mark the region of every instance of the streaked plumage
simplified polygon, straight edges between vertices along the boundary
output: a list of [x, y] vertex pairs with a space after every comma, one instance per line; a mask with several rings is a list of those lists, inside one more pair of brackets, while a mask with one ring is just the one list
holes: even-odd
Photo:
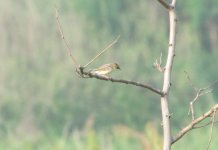
[[101, 75], [105, 76], [111, 72], [116, 69], [120, 69], [119, 65], [117, 63], [113, 63], [111, 64], [105, 64], [96, 69], [91, 70], [91, 73], [99, 75]]

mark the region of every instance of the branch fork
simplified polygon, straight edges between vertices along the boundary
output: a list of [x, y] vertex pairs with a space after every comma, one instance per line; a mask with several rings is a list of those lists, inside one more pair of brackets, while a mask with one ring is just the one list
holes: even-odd
[[[216, 122], [218, 121], [215, 121], [215, 114], [218, 108], [218, 104], [215, 104], [210, 110], [199, 117], [193, 120], [187, 125], [176, 134], [172, 139], [171, 144], [175, 143], [177, 141], [182, 138], [185, 134], [187, 134], [190, 130], [199, 128], [204, 127], [210, 124], [212, 124], [212, 125]], [[212, 121], [209, 121], [211, 122], [204, 124], [206, 125], [198, 126], [197, 125], [207, 118], [210, 118], [208, 117], [212, 117]]]
[[192, 115], [192, 120], [196, 119], [195, 118], [194, 106], [193, 106], [196, 101], [197, 101], [199, 97], [207, 94], [212, 92], [213, 91], [212, 86], [214, 86], [218, 81], [218, 80], [216, 80], [207, 86], [203, 88], [198, 88], [194, 86], [193, 82], [192, 82], [190, 77], [188, 73], [186, 72], [188, 71], [184, 71], [184, 73], [185, 73], [188, 80], [190, 84], [194, 91], [195, 91], [196, 95], [192, 101], [190, 101], [190, 103], [188, 115], [192, 114], [190, 115]]

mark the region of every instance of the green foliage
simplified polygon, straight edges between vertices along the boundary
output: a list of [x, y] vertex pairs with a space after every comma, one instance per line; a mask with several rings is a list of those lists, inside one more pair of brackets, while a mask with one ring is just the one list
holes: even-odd
[[[74, 131], [70, 136], [66, 137], [47, 137], [45, 136], [38, 139], [24, 138], [16, 137], [18, 138], [12, 137], [8, 137], [0, 140], [0, 149], [9, 150], [15, 150], [19, 149], [26, 150], [70, 150], [78, 150], [82, 149], [87, 150], [99, 150], [97, 149], [118, 150], [130, 149], [139, 150], [145, 149], [160, 150], [161, 148], [161, 137], [157, 130], [152, 123], [148, 123], [144, 131], [144, 135], [137, 131], [127, 127], [122, 127], [115, 129], [111, 133], [103, 131], [96, 132], [95, 130], [91, 129], [87, 132]], [[187, 150], [197, 149], [201, 150], [206, 148], [208, 142], [209, 136], [209, 128], [205, 128], [207, 129], [202, 129], [194, 131], [187, 135], [182, 140], [175, 144], [174, 144], [172, 148], [178, 150], [183, 150], [185, 145]], [[217, 138], [213, 138], [211, 142], [210, 149], [216, 149], [217, 145]], [[217, 128], [215, 128], [214, 133], [217, 132]], [[143, 138], [144, 139], [140, 139], [140, 138], [142, 134]], [[211, 136], [216, 136], [215, 133]]]
[[145, 134], [148, 139], [151, 146], [150, 145], [150, 149], [157, 150], [161, 150], [162, 148], [162, 138], [157, 130], [157, 128], [156, 128], [154, 123], [148, 123], [145, 127]]

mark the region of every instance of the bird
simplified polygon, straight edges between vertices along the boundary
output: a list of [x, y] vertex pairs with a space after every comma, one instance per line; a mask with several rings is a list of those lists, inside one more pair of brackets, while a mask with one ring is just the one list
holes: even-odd
[[107, 75], [116, 69], [120, 69], [119, 65], [116, 63], [113, 63], [109, 64], [105, 64], [96, 69], [91, 70], [90, 73], [106, 77], [109, 77]]

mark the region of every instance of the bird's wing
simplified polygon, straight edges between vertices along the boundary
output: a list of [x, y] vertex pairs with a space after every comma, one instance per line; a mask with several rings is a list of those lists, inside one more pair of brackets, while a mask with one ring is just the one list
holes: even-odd
[[101, 66], [98, 68], [93, 70], [103, 70], [108, 68], [108, 66], [109, 68], [111, 64], [105, 64]]

